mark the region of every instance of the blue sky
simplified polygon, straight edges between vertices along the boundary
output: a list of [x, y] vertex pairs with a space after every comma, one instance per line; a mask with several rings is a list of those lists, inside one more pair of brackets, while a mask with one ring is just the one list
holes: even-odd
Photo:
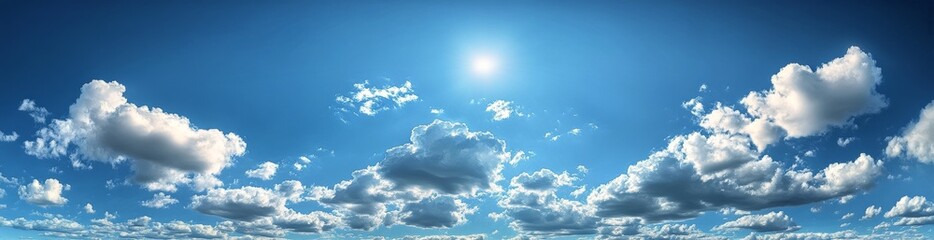
[[0, 133], [0, 234], [6, 238], [185, 238], [390, 239], [432, 236], [453, 239], [565, 239], [832, 238], [855, 239], [932, 238], [934, 219], [934, 113], [933, 96], [934, 23], [931, 2], [676, 2], [396, 2], [250, 2], [127, 1], [88, 3], [2, 2], [0, 7]]

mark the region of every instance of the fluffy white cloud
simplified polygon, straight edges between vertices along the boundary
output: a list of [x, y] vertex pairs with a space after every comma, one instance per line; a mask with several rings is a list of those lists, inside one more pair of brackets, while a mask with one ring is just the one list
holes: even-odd
[[411, 142], [387, 150], [385, 159], [379, 163], [378, 172], [383, 178], [392, 182], [396, 189], [409, 189], [430, 190], [448, 194], [472, 194], [479, 190], [496, 189], [496, 181], [502, 179], [501, 172], [504, 163], [509, 160], [511, 154], [505, 150], [505, 142], [496, 138], [490, 132], [471, 132], [464, 123], [459, 123], [436, 120], [430, 124], [417, 126], [413, 129], [410, 138]]
[[701, 117], [699, 125], [707, 130], [717, 133], [747, 134], [760, 152], [768, 146], [778, 141], [783, 133], [782, 130], [767, 120], [761, 119], [751, 119], [744, 114], [728, 106], [724, 106], [720, 103], [718, 103], [709, 113], [702, 115], [698, 113], [692, 113]]
[[626, 173], [592, 191], [587, 201], [596, 207], [598, 215], [606, 217], [628, 216], [645, 218], [649, 220], [681, 219], [694, 217], [702, 212], [727, 207], [748, 211], [780, 206], [798, 205], [851, 195], [873, 186], [875, 178], [881, 173], [882, 163], [863, 153], [853, 162], [835, 163], [816, 173], [808, 169], [786, 169], [766, 155], [758, 158], [748, 139], [740, 135], [715, 134], [709, 137], [696, 133], [674, 137], [666, 149], [653, 154], [647, 159], [630, 166]]
[[365, 81], [362, 83], [354, 84], [355, 91], [346, 96], [338, 96], [336, 99], [337, 103], [341, 105], [338, 109], [340, 113], [345, 112], [358, 113], [368, 116], [374, 116], [379, 112], [404, 106], [406, 103], [418, 100], [418, 96], [415, 93], [411, 83], [407, 81], [403, 84], [399, 86], [386, 85], [379, 87], [371, 87], [369, 81]]
[[235, 220], [248, 221], [252, 221], [264, 217], [269, 217], [285, 210], [285, 205], [286, 199], [281, 197], [271, 190], [249, 186], [236, 189], [211, 189], [204, 195], [197, 195], [192, 198], [191, 208], [205, 214], [213, 215]]
[[714, 228], [719, 230], [730, 229], [734, 229], [739, 228], [752, 230], [758, 232], [792, 231], [802, 228], [794, 222], [791, 218], [780, 211], [781, 212], [772, 212], [761, 215], [749, 215], [743, 216], [735, 220], [727, 222]]
[[876, 216], [881, 213], [882, 208], [874, 205], [870, 205], [872, 206], [867, 207], [864, 213], [864, 216], [860, 218], [860, 220], [864, 220], [872, 218]]
[[510, 101], [500, 100], [496, 100], [488, 105], [484, 111], [493, 113], [492, 120], [497, 121], [501, 121], [510, 118], [514, 114], [520, 117], [526, 116], [526, 114], [519, 111], [517, 107]]
[[838, 127], [852, 124], [852, 118], [867, 114], [876, 113], [887, 106], [887, 99], [875, 90], [882, 79], [881, 71], [869, 54], [854, 46], [849, 48], [844, 56], [825, 63], [815, 71], [809, 67], [795, 63], [787, 65], [771, 78], [773, 88], [762, 92], [751, 92], [741, 101], [753, 117], [766, 119], [783, 129], [790, 138], [809, 136], [822, 133], [829, 127]]
[[902, 135], [891, 137], [885, 150], [885, 152], [889, 157], [905, 156], [913, 158], [923, 163], [934, 164], [934, 102], [931, 102], [921, 111], [919, 119], [915, 122], [910, 123], [905, 129]]
[[913, 197], [903, 196], [891, 209], [884, 214], [885, 218], [901, 217], [893, 224], [897, 226], [910, 226], [934, 224], [934, 202], [929, 201], [923, 196], [915, 196]]
[[140, 205], [151, 208], [164, 208], [171, 205], [178, 203], [179, 201], [164, 193], [160, 192], [161, 193], [154, 194], [151, 200], [142, 201]]
[[279, 184], [276, 184], [273, 188], [278, 195], [283, 197], [292, 202], [301, 202], [305, 200], [303, 195], [305, 192], [305, 188], [300, 181], [292, 180], [286, 180]]
[[599, 218], [595, 217], [593, 208], [580, 202], [559, 198], [556, 194], [556, 190], [561, 187], [570, 186], [575, 179], [566, 172], [557, 174], [548, 169], [543, 169], [533, 173], [523, 173], [511, 179], [510, 188], [506, 194], [497, 204], [505, 210], [502, 214], [512, 220], [509, 226], [523, 234], [538, 236], [592, 234], [597, 232]]
[[86, 213], [90, 214], [94, 214], [95, 212], [91, 203], [87, 203], [83, 208]]
[[884, 214], [885, 218], [900, 217], [921, 217], [934, 216], [934, 203], [927, 201], [924, 196], [915, 196], [913, 197], [903, 196], [891, 209]]
[[0, 132], [0, 142], [12, 142], [17, 140], [19, 136], [16, 132], [12, 132], [11, 134], [6, 134], [1, 131]]
[[278, 164], [267, 161], [261, 164], [255, 169], [249, 170], [244, 173], [249, 177], [265, 180], [270, 180], [275, 175], [278, 168]]
[[70, 186], [61, 184], [57, 179], [51, 178], [45, 180], [44, 185], [35, 179], [29, 184], [19, 187], [19, 197], [24, 200], [30, 203], [44, 207], [47, 206], [59, 206], [65, 204], [69, 200], [62, 196], [62, 190], [70, 190]]
[[48, 115], [50, 114], [46, 108], [41, 107], [37, 107], [34, 101], [30, 99], [24, 99], [21, 104], [18, 108], [19, 111], [23, 111], [28, 113], [32, 117], [35, 122], [40, 123], [45, 123]]
[[72, 156], [115, 164], [130, 160], [135, 173], [134, 180], [150, 190], [174, 191], [177, 184], [191, 182], [190, 175], [216, 175], [229, 165], [232, 157], [239, 156], [245, 152], [246, 144], [238, 135], [214, 129], [202, 129], [194, 127], [186, 117], [166, 112], [159, 108], [152, 108], [129, 103], [123, 95], [125, 87], [117, 82], [107, 82], [95, 80], [82, 86], [80, 96], [70, 108], [69, 118], [52, 120], [49, 126], [39, 130], [35, 140], [23, 142], [28, 154], [42, 158], [60, 157], [69, 153], [70, 146], [75, 146]]

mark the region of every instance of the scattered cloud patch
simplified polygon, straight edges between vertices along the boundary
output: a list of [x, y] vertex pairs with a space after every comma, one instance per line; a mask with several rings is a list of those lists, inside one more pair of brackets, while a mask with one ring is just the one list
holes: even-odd
[[17, 140], [19, 136], [16, 132], [12, 132], [11, 134], [6, 134], [1, 131], [0, 132], [0, 142], [12, 142]]
[[336, 101], [339, 105], [337, 108], [339, 115], [343, 113], [350, 113], [356, 115], [361, 114], [367, 116], [374, 116], [380, 112], [388, 110], [402, 107], [407, 103], [415, 101], [419, 99], [414, 90], [411, 82], [407, 81], [400, 85], [396, 86], [388, 84], [381, 86], [371, 86], [368, 80], [361, 83], [354, 84], [355, 90], [346, 95], [341, 95], [337, 96]]
[[21, 104], [18, 108], [19, 111], [27, 112], [32, 119], [37, 123], [45, 123], [47, 118], [50, 114], [46, 108], [42, 107], [37, 107], [35, 102], [30, 99], [24, 99]]
[[528, 116], [527, 114], [520, 111], [521, 107], [514, 105], [514, 103], [510, 101], [501, 100], [497, 100], [487, 105], [487, 106], [485, 111], [493, 113], [492, 121], [501, 121], [509, 118], [514, 115], [520, 117]]
[[142, 201], [140, 205], [151, 208], [165, 208], [170, 205], [177, 204], [179, 201], [164, 193], [160, 192], [152, 196], [154, 197], [150, 200]]
[[849, 137], [845, 138], [838, 138], [837, 143], [837, 145], [841, 147], [845, 147], [857, 139], [856, 137]]

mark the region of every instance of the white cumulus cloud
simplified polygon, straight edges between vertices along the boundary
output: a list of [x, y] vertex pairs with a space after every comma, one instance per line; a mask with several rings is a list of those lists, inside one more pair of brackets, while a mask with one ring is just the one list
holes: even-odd
[[255, 169], [249, 170], [244, 173], [249, 177], [265, 180], [270, 180], [275, 175], [278, 168], [278, 164], [267, 161], [261, 164]]
[[116, 81], [109, 82], [95, 80], [82, 86], [80, 96], [70, 108], [69, 118], [52, 120], [48, 127], [38, 130], [36, 139], [24, 142], [27, 154], [42, 158], [59, 157], [73, 152], [72, 156], [114, 164], [129, 161], [135, 173], [134, 180], [150, 190], [175, 191], [177, 183], [190, 183], [192, 175], [215, 176], [231, 163], [231, 158], [244, 154], [246, 143], [235, 133], [225, 133], [216, 129], [203, 129], [194, 127], [186, 117], [166, 112], [159, 108], [130, 104], [123, 94], [127, 88]]
[[886, 154], [891, 157], [901, 156], [905, 156], [913, 158], [923, 163], [934, 164], [934, 102], [932, 102], [922, 109], [919, 119], [915, 122], [910, 123], [905, 129], [902, 135], [891, 137], [885, 150]]
[[69, 201], [65, 198], [62, 195], [63, 190], [69, 190], [70, 186], [61, 184], [56, 178], [45, 179], [44, 184], [35, 179], [29, 184], [19, 187], [19, 197], [28, 202], [42, 207], [51, 206], [58, 206], [63, 205]]

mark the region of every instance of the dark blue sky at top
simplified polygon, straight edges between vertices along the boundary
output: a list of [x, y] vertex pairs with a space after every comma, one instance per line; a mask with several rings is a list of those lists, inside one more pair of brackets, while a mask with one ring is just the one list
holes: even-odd
[[[20, 141], [0, 144], [0, 172], [26, 181], [53, 177], [72, 185], [65, 208], [37, 208], [17, 198], [15, 188], [7, 188], [0, 216], [21, 217], [37, 211], [61, 214], [85, 221], [99, 216], [80, 215], [80, 206], [91, 201], [99, 211], [119, 212], [122, 220], [145, 214], [161, 221], [177, 219], [211, 224], [221, 219], [184, 208], [195, 191], [183, 188], [173, 195], [182, 202], [168, 209], [140, 208], [138, 202], [149, 199], [152, 193], [134, 186], [106, 189], [103, 182], [131, 175], [128, 165], [109, 166], [98, 162], [92, 170], [73, 170], [66, 159], [40, 159], [24, 154], [22, 143], [43, 126], [16, 109], [23, 99], [31, 99], [52, 113], [51, 118], [65, 118], [84, 84], [94, 79], [121, 82], [131, 103], [158, 107], [188, 117], [195, 126], [233, 132], [245, 139], [248, 151], [220, 176], [231, 187], [250, 185], [269, 187], [286, 179], [299, 179], [306, 185], [328, 186], [350, 178], [351, 171], [375, 164], [387, 149], [407, 142], [411, 128], [438, 118], [467, 123], [472, 130], [491, 131], [511, 148], [535, 151], [536, 157], [516, 167], [503, 170], [506, 178], [543, 168], [572, 171], [580, 164], [591, 170], [581, 182], [595, 188], [624, 172], [628, 166], [665, 147], [668, 137], [698, 130], [681, 103], [701, 94], [706, 103], [736, 105], [748, 92], [770, 89], [769, 77], [790, 62], [816, 67], [857, 46], [871, 54], [884, 73], [878, 89], [891, 103], [878, 114], [856, 118], [857, 128], [835, 130], [821, 136], [793, 140], [768, 151], [778, 161], [790, 161], [804, 149], [820, 148], [818, 161], [807, 162], [812, 169], [820, 169], [831, 163], [852, 160], [862, 152], [882, 157], [886, 137], [897, 134], [934, 97], [934, 8], [930, 1], [875, 2], [865, 1], [691, 1], [519, 1], [511, 2], [403, 1], [125, 1], [66, 2], [1, 1], [0, 10], [0, 131], [19, 133]], [[366, 80], [377, 83], [411, 81], [421, 100], [374, 117], [356, 117], [346, 124], [334, 115], [335, 97], [353, 90], [352, 85]], [[888, 208], [903, 195], [934, 195], [929, 185], [934, 166], [905, 161], [915, 179], [909, 186], [886, 181], [855, 201], [855, 207], [839, 206], [841, 212], [859, 212], [870, 203]], [[487, 200], [465, 225], [449, 230], [425, 230], [435, 234], [511, 232], [505, 224], [487, 219], [488, 212], [498, 211], [495, 201]], [[525, 120], [494, 122], [482, 106], [469, 103], [478, 99], [514, 101], [536, 115]], [[495, 79], [478, 80], [469, 73], [470, 55], [479, 51], [498, 53], [503, 66]], [[785, 209], [811, 231], [838, 231], [838, 216], [809, 215], [808, 206]], [[285, 163], [275, 181], [261, 182], [243, 177], [241, 173], [265, 161]], [[552, 144], [541, 137], [545, 132], [583, 127], [592, 122], [600, 127], [590, 134]], [[308, 170], [289, 174], [286, 169], [298, 156], [315, 153], [318, 148], [333, 150], [335, 154], [314, 163]], [[705, 230], [721, 223], [722, 217], [705, 215], [694, 221]], [[852, 136], [860, 138], [848, 148], [835, 147], [836, 138]], [[378, 230], [374, 234], [403, 235], [412, 229], [399, 227]], [[2, 229], [0, 234], [34, 236], [30, 232]], [[441, 117], [429, 113], [428, 108], [445, 108]], [[319, 209], [313, 203], [301, 203], [297, 209]], [[708, 93], [697, 93], [701, 83], [710, 87]], [[855, 225], [868, 230], [874, 223]], [[61, 173], [47, 171], [55, 166]]]

